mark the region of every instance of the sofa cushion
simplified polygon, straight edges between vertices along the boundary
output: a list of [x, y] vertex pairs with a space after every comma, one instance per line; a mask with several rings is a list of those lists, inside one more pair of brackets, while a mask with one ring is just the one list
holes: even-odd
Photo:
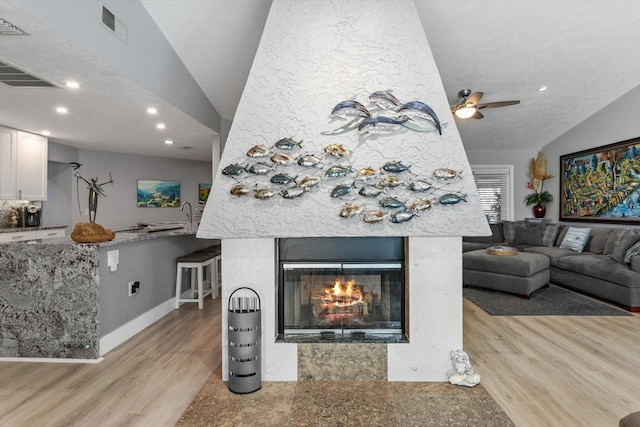
[[582, 252], [589, 238], [591, 230], [590, 228], [569, 227], [569, 228], [561, 243], [559, 247], [563, 249], [569, 249], [579, 253]]
[[618, 263], [605, 255], [597, 255], [588, 253], [584, 255], [578, 255], [562, 257], [558, 261], [558, 267], [565, 270], [596, 278], [631, 288], [640, 288], [640, 274], [631, 270], [628, 266]]
[[516, 231], [517, 228], [526, 228], [526, 223], [523, 221], [502, 221], [503, 227], [503, 231], [504, 241], [511, 244], [515, 243]]
[[640, 256], [633, 256], [632, 258], [631, 256], [631, 261], [630, 266], [631, 270], [635, 272], [640, 273]]
[[593, 227], [590, 234], [591, 236], [587, 244], [583, 250], [589, 252], [596, 254], [602, 254], [604, 250], [606, 244], [611, 233], [615, 229], [608, 227]]
[[624, 260], [626, 253], [633, 245], [640, 240], [640, 236], [636, 235], [627, 235], [622, 238], [617, 244], [614, 249], [612, 253], [608, 256], [617, 262], [625, 264]]
[[542, 227], [541, 245], [548, 247], [553, 247], [560, 232], [562, 225], [558, 224], [544, 224], [543, 222]]
[[[535, 246], [524, 249], [524, 252], [536, 253], [544, 255], [548, 257], [550, 262], [550, 265], [554, 267], [558, 267], [558, 262], [562, 257], [571, 256], [577, 256], [576, 252], [568, 249], [564, 249], [557, 247], [553, 247]], [[586, 255], [590, 253], [583, 253], [582, 254]]]
[[615, 261], [625, 265], [624, 258], [628, 249], [640, 240], [640, 236], [634, 235], [629, 235], [623, 237], [618, 243], [615, 247], [612, 253], [608, 256]]
[[607, 241], [604, 248], [603, 253], [605, 255], [610, 255], [614, 250], [617, 245], [625, 236], [637, 234], [636, 230], [629, 228], [621, 228], [611, 232]]
[[516, 228], [516, 234], [514, 243], [517, 245], [541, 245], [542, 229], [542, 223], [528, 228]]
[[626, 265], [631, 263], [631, 259], [636, 256], [640, 256], [640, 240], [637, 242], [629, 248], [625, 254], [623, 261]]
[[495, 246], [495, 243], [470, 242], [464, 241], [463, 242], [463, 253], [466, 252], [482, 249], [485, 249], [491, 246]]
[[520, 253], [516, 256], [499, 256], [490, 254], [483, 250], [468, 252], [463, 254], [463, 269], [470, 270], [497, 273], [509, 276], [529, 277], [541, 271], [547, 270], [549, 266], [549, 259], [538, 254], [528, 253]]

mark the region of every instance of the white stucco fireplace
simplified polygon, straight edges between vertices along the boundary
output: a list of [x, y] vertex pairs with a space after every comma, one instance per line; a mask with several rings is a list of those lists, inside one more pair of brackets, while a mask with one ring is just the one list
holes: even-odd
[[[394, 344], [367, 344], [387, 347], [387, 381], [446, 381], [446, 371], [450, 368], [450, 350], [462, 347], [462, 254], [461, 237], [412, 237], [408, 239], [407, 267], [409, 318], [407, 327], [408, 343]], [[298, 381], [298, 343], [276, 343], [277, 328], [276, 323], [277, 301], [276, 294], [275, 239], [259, 238], [255, 239], [222, 239], [223, 313], [226, 313], [226, 307], [229, 296], [235, 287], [248, 286], [260, 293], [262, 301], [262, 377], [264, 381]], [[227, 380], [227, 349], [223, 344], [223, 379]], [[228, 326], [223, 314], [223, 343], [227, 338], [226, 333]]]
[[[404, 332], [408, 339], [401, 343], [363, 344], [347, 349], [362, 352], [365, 360], [375, 348], [376, 369], [384, 374], [374, 378], [395, 381], [444, 381], [450, 365], [450, 351], [462, 347], [462, 263], [461, 236], [490, 235], [489, 227], [480, 205], [471, 170], [413, 0], [358, 0], [274, 1], [212, 185], [197, 237], [222, 239], [223, 314], [231, 291], [244, 286], [257, 290], [262, 300], [262, 378], [266, 381], [300, 381], [300, 366], [327, 349], [338, 348], [338, 344], [318, 344], [309, 350], [304, 344], [277, 341], [276, 239], [294, 237], [405, 237], [404, 267], [406, 274]], [[390, 90], [399, 105], [382, 105], [373, 100], [375, 92], [389, 98]], [[223, 379], [227, 379], [226, 320], [223, 315]], [[418, 122], [404, 113], [418, 105], [422, 116]], [[339, 106], [354, 107], [344, 115], [330, 113]], [[300, 183], [314, 179], [317, 185], [302, 187]], [[378, 133], [380, 124], [389, 132]], [[380, 195], [372, 197], [364, 187]], [[393, 178], [396, 186], [386, 186]]]

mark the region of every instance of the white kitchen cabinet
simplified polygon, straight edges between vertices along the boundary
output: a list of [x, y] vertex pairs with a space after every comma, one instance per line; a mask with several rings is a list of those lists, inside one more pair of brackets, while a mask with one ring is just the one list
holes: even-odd
[[11, 199], [15, 198], [16, 181], [16, 173], [15, 169], [16, 165], [16, 145], [17, 131], [8, 128], [0, 127], [0, 199]]
[[0, 243], [19, 242], [40, 239], [47, 239], [61, 237], [65, 236], [65, 228], [47, 229], [40, 229], [34, 230], [26, 228], [22, 228], [15, 231], [5, 232], [0, 233]]
[[37, 239], [37, 230], [22, 230], [20, 231], [12, 232], [0, 233], [0, 243], [17, 242]]
[[38, 135], [6, 128], [0, 126], [0, 199], [16, 199], [36, 201], [47, 199], [47, 172], [48, 142], [47, 138]]
[[44, 239], [60, 237], [64, 237], [65, 235], [65, 231], [64, 227], [59, 229], [45, 229], [37, 230], [36, 233], [36, 237], [39, 239]]

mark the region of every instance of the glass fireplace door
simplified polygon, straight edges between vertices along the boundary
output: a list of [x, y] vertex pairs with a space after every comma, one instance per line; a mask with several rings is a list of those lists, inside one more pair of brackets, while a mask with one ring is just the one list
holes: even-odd
[[284, 334], [353, 333], [381, 334], [402, 332], [402, 322], [404, 298], [403, 268], [401, 262], [351, 263], [293, 263], [281, 263], [281, 292], [280, 296], [282, 315]]

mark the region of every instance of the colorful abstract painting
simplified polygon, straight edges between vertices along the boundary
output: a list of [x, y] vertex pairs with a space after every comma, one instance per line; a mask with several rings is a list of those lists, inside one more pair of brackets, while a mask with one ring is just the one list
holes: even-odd
[[614, 222], [640, 224], [640, 137], [630, 140], [566, 155], [560, 157], [561, 179], [560, 197], [561, 196], [559, 220], [582, 220], [596, 222]]
[[180, 182], [174, 181], [148, 180], [138, 180], [137, 185], [137, 207], [180, 207]]

